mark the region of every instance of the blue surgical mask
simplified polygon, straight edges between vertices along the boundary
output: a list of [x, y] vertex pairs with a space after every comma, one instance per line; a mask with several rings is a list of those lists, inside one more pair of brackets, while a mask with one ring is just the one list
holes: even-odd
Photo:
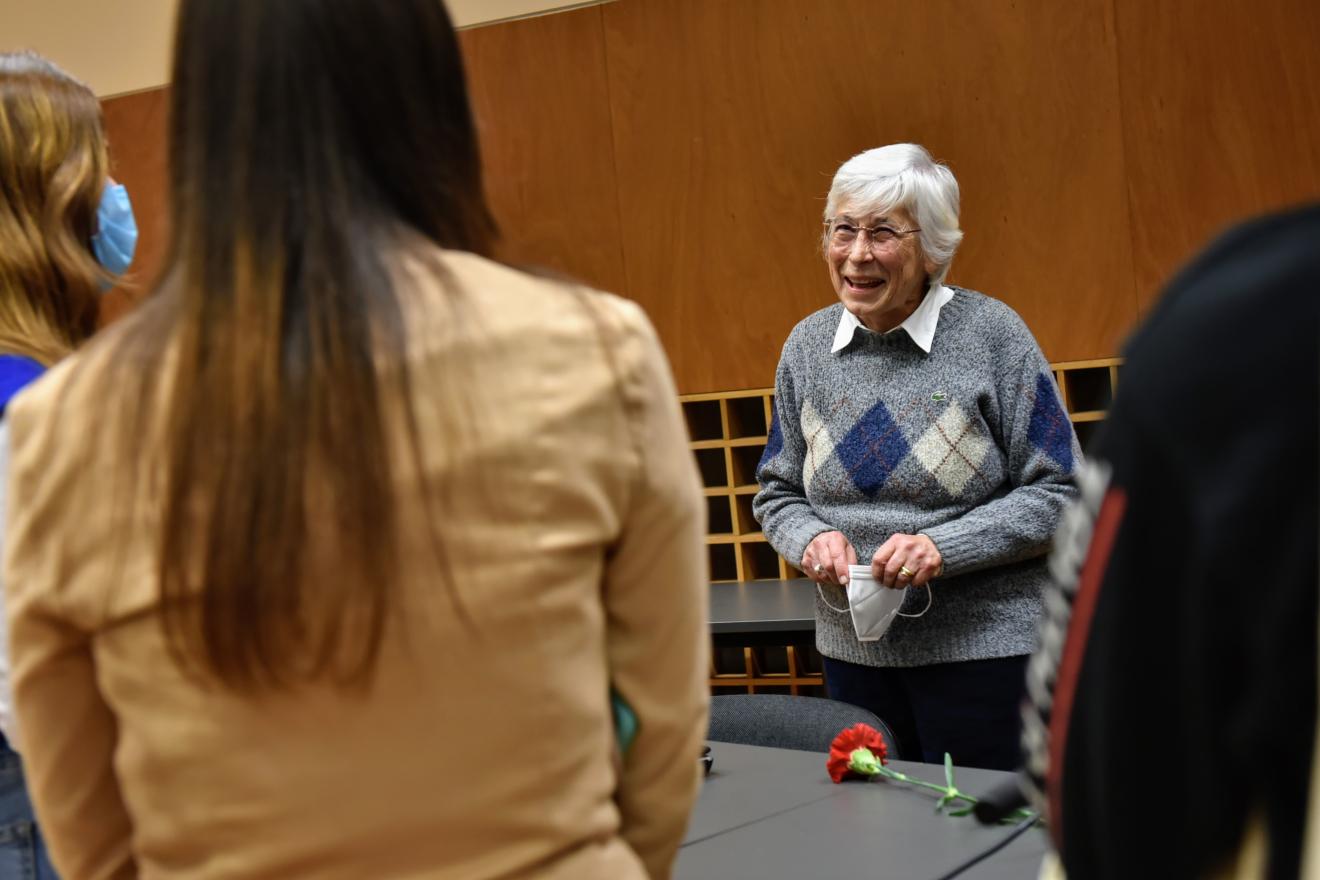
[[97, 260], [107, 271], [120, 276], [129, 268], [134, 256], [138, 235], [137, 225], [126, 189], [122, 184], [109, 184], [104, 187], [97, 215], [97, 231], [91, 238], [92, 249]]

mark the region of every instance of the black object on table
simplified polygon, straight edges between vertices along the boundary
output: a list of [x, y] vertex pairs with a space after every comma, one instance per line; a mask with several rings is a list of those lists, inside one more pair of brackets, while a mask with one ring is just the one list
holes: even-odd
[[[1000, 841], [1009, 833], [1008, 827], [984, 827], [971, 818], [935, 814], [935, 792], [890, 781], [832, 783], [826, 773], [824, 754], [712, 742], [714, 767], [705, 781], [677, 862], [674, 878], [852, 878], [933, 878], [942, 876]], [[1043, 829], [1032, 829], [963, 875], [988, 880], [1035, 878], [1048, 844]], [[957, 770], [958, 788], [971, 792], [987, 791], [1010, 776], [1003, 772], [965, 768]], [[943, 767], [895, 760], [891, 765], [905, 773], [943, 784]]]

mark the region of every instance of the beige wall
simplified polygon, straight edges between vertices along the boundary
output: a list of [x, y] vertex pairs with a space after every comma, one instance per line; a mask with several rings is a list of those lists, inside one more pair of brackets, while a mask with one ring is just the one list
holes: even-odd
[[[42, 53], [88, 83], [99, 96], [111, 96], [157, 87], [167, 82], [175, 0], [0, 0], [0, 50], [29, 49]], [[466, 27], [594, 4], [599, 0], [445, 0], [458, 27]]]
[[168, 80], [168, 59], [176, 0], [0, 0], [0, 51], [30, 49], [43, 54], [89, 84], [98, 95], [107, 96], [159, 86]]
[[462, 28], [561, 11], [608, 2], [613, 0], [445, 0], [456, 26]]

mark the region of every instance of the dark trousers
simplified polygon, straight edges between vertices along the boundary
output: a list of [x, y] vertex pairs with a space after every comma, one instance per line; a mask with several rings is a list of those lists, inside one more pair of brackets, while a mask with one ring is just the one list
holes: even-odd
[[50, 863], [44, 842], [35, 823], [33, 809], [27, 794], [21, 759], [8, 745], [4, 737], [0, 734], [0, 880], [58, 880], [56, 873]]
[[826, 686], [830, 698], [866, 708], [881, 718], [894, 732], [902, 759], [941, 764], [947, 751], [957, 766], [1012, 770], [1022, 765], [1019, 705], [1024, 692], [1027, 655], [908, 668], [874, 668], [823, 657]]

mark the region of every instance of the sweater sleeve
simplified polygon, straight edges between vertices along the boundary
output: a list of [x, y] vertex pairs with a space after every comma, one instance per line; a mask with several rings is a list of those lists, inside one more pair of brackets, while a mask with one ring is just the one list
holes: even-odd
[[66, 613], [61, 597], [61, 552], [42, 537], [48, 522], [66, 514], [68, 480], [50, 472], [49, 449], [58, 442], [56, 419], [34, 408], [26, 396], [9, 408], [11, 447], [3, 576], [8, 611], [15, 709], [23, 743], [28, 786], [54, 862], [62, 876], [103, 880], [138, 876], [131, 850], [131, 821], [114, 771], [117, 723], [98, 686], [90, 631]]
[[802, 478], [807, 450], [800, 419], [801, 407], [790, 362], [795, 341], [791, 336], [784, 349], [776, 374], [776, 399], [770, 433], [765, 451], [755, 473], [760, 488], [753, 501], [753, 512], [771, 546], [782, 556], [794, 564], [799, 564], [808, 545], [818, 535], [836, 528], [821, 519], [807, 498]]
[[1027, 353], [1000, 378], [1001, 430], [1007, 462], [1007, 492], [951, 521], [923, 530], [939, 549], [943, 562], [943, 576], [949, 577], [1045, 555], [1065, 506], [1078, 494], [1073, 474], [1081, 453], [1073, 427], [1064, 410], [1047, 361], [1032, 338]]
[[615, 355], [639, 468], [624, 516], [621, 535], [607, 562], [604, 589], [608, 662], [613, 690], [633, 711], [638, 721], [636, 736], [626, 754], [615, 797], [622, 819], [621, 834], [653, 877], [668, 877], [700, 784], [698, 756], [707, 728], [709, 636], [707, 630], [708, 586], [704, 539], [704, 510], [701, 491], [669, 367], [650, 324], [637, 306], [613, 299], [619, 339]]

